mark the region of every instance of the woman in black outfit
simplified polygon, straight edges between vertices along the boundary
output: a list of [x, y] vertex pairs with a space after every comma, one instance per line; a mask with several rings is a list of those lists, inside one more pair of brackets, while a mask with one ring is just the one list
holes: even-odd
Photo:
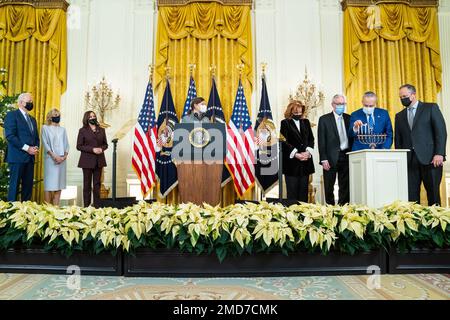
[[308, 202], [308, 188], [310, 175], [315, 172], [312, 156], [314, 145], [314, 138], [309, 120], [303, 117], [305, 107], [300, 101], [294, 101], [288, 104], [285, 115], [285, 119], [281, 121], [281, 127], [280, 131], [285, 140], [282, 144], [283, 166], [283, 173], [285, 177], [288, 199], [297, 200], [304, 202]]

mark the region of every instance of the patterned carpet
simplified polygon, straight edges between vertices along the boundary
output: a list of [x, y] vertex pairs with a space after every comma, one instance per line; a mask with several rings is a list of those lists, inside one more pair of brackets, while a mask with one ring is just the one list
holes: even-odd
[[[40, 275], [0, 274], [0, 299], [64, 300], [69, 299], [153, 299], [160, 300], [171, 299], [208, 300], [212, 299], [241, 300], [275, 300], [280, 299], [315, 300], [319, 299], [332, 300], [346, 300], [350, 299], [361, 300], [401, 300], [423, 299], [450, 300], [450, 275], [436, 274], [406, 275], [382, 275], [380, 281], [371, 283], [368, 276], [334, 276], [263, 278], [196, 278], [192, 279], [170, 278], [134, 278], [116, 277], [82, 276], [78, 283], [68, 276], [56, 275]], [[378, 283], [380, 288], [369, 289]]]

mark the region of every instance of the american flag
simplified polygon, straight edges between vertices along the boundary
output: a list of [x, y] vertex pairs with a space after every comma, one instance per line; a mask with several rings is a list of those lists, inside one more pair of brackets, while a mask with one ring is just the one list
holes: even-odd
[[197, 95], [196, 87], [194, 79], [192, 75], [190, 78], [190, 82], [186, 100], [185, 103], [182, 117], [186, 116], [188, 113], [188, 112], [190, 109], [191, 102]]
[[255, 179], [254, 167], [255, 159], [255, 155], [254, 134], [247, 105], [241, 80], [239, 80], [239, 84], [232, 115], [227, 128], [227, 148], [226, 163], [233, 179], [236, 191], [240, 197], [255, 184]]
[[156, 181], [155, 174], [155, 154], [157, 130], [153, 94], [153, 90], [151, 82], [149, 82], [146, 92], [144, 102], [142, 106], [134, 132], [133, 150], [132, 161], [132, 166], [136, 173], [141, 183], [141, 191], [144, 198], [146, 197], [152, 188]]

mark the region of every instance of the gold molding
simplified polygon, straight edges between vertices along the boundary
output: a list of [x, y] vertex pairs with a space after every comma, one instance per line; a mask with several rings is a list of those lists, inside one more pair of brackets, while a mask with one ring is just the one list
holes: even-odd
[[187, 5], [191, 3], [200, 2], [215, 2], [219, 3], [223, 5], [235, 5], [252, 6], [253, 4], [253, 0], [157, 0], [157, 3], [158, 7], [173, 6], [183, 6]]
[[439, 0], [341, 0], [341, 4], [343, 12], [347, 7], [361, 6], [366, 7], [373, 5], [393, 3], [399, 4], [404, 4], [408, 5], [412, 7], [439, 7]]
[[63, 0], [0, 0], [0, 8], [1, 6], [12, 5], [30, 5], [36, 8], [43, 9], [63, 9], [65, 12], [70, 4], [67, 1]]

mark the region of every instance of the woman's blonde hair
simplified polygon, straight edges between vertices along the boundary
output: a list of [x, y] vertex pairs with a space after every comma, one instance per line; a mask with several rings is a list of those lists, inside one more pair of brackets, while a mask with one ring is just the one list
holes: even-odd
[[61, 115], [60, 111], [58, 109], [54, 108], [53, 108], [47, 113], [46, 118], [46, 124], [49, 125], [52, 123], [52, 119], [54, 112], [56, 112], [60, 115]]
[[298, 107], [299, 105], [302, 109], [302, 117], [305, 111], [305, 106], [301, 101], [295, 100], [289, 103], [284, 114], [284, 117], [287, 119], [291, 119], [292, 117], [294, 108]]

